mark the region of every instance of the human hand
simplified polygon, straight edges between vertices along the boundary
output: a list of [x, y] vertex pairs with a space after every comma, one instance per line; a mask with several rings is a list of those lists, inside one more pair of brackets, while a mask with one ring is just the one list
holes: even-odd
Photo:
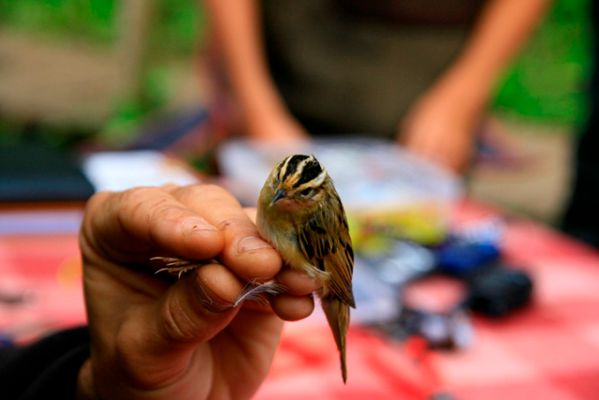
[[398, 140], [406, 149], [427, 159], [451, 171], [459, 172], [466, 168], [471, 158], [475, 133], [479, 120], [482, 106], [469, 103], [462, 91], [448, 84], [442, 84], [434, 88], [427, 93], [413, 106], [404, 120], [399, 125]]
[[[282, 329], [282, 319], [295, 320], [309, 316], [314, 306], [311, 294], [318, 285], [305, 275], [291, 271], [280, 272], [282, 262], [277, 252], [259, 236], [254, 224], [231, 195], [217, 186], [200, 185], [187, 187], [139, 188], [120, 193], [98, 193], [88, 203], [80, 235], [80, 243], [84, 267], [84, 284], [91, 340], [91, 357], [80, 370], [78, 392], [80, 399], [246, 399], [256, 391], [268, 372]], [[194, 260], [216, 260], [172, 281], [155, 274], [148, 260], [159, 254]], [[274, 277], [287, 288], [285, 293], [270, 299], [270, 306], [247, 302], [238, 307], [229, 306], [237, 299], [248, 281], [265, 281]]]

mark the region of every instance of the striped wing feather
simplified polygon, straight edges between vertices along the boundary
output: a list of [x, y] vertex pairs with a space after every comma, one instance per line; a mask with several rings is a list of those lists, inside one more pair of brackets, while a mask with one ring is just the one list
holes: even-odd
[[[297, 226], [299, 246], [306, 258], [313, 265], [323, 271], [329, 272], [330, 278], [326, 285], [331, 295], [346, 304], [355, 307], [355, 303], [352, 290], [352, 277], [354, 260], [352, 245], [347, 222], [340, 200], [335, 193], [331, 201], [336, 202], [335, 207], [321, 207], [307, 223]], [[341, 210], [337, 214], [326, 210]]]

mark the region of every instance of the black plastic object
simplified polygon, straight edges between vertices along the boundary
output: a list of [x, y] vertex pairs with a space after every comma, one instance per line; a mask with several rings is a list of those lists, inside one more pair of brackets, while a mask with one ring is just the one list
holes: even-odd
[[465, 301], [465, 305], [472, 310], [493, 317], [500, 317], [512, 312], [524, 306], [530, 302], [533, 290], [533, 283], [531, 277], [523, 270], [498, 264], [485, 268], [470, 276], [468, 280], [469, 292]]
[[19, 143], [21, 144], [0, 145], [0, 202], [75, 201], [83, 201], [90, 197], [94, 192], [93, 186], [85, 176], [76, 160], [66, 152], [36, 143]]

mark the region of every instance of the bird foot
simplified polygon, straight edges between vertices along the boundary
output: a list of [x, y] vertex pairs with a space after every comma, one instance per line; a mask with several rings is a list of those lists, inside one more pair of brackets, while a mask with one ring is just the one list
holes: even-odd
[[154, 273], [157, 274], [164, 272], [167, 272], [172, 275], [177, 277], [179, 279], [186, 273], [200, 267], [205, 264], [198, 261], [189, 261], [177, 258], [171, 257], [152, 257], [149, 261], [158, 262], [166, 266], [155, 271]]
[[[285, 286], [273, 280], [261, 283], [255, 281], [247, 282], [239, 296], [229, 307], [234, 308], [246, 301], [255, 301], [264, 304], [268, 303], [266, 295], [274, 296], [285, 292], [286, 288]], [[165, 266], [155, 271], [155, 274], [166, 272], [180, 279], [183, 275], [200, 267], [206, 264], [198, 261], [190, 261], [172, 257], [152, 257], [149, 261], [158, 262]]]

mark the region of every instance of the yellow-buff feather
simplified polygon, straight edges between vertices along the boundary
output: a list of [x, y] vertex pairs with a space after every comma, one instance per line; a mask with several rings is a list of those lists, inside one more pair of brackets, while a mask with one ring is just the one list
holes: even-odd
[[287, 265], [291, 268], [305, 271], [308, 275], [321, 279], [322, 287], [318, 293], [325, 313], [339, 351], [343, 382], [347, 381], [346, 352], [346, 337], [350, 320], [350, 307], [355, 307], [352, 285], [353, 264], [354, 260], [351, 240], [343, 206], [330, 177], [326, 171], [314, 156], [297, 154], [287, 157], [278, 164], [269, 175], [260, 193], [257, 215], [258, 230], [280, 253]]

